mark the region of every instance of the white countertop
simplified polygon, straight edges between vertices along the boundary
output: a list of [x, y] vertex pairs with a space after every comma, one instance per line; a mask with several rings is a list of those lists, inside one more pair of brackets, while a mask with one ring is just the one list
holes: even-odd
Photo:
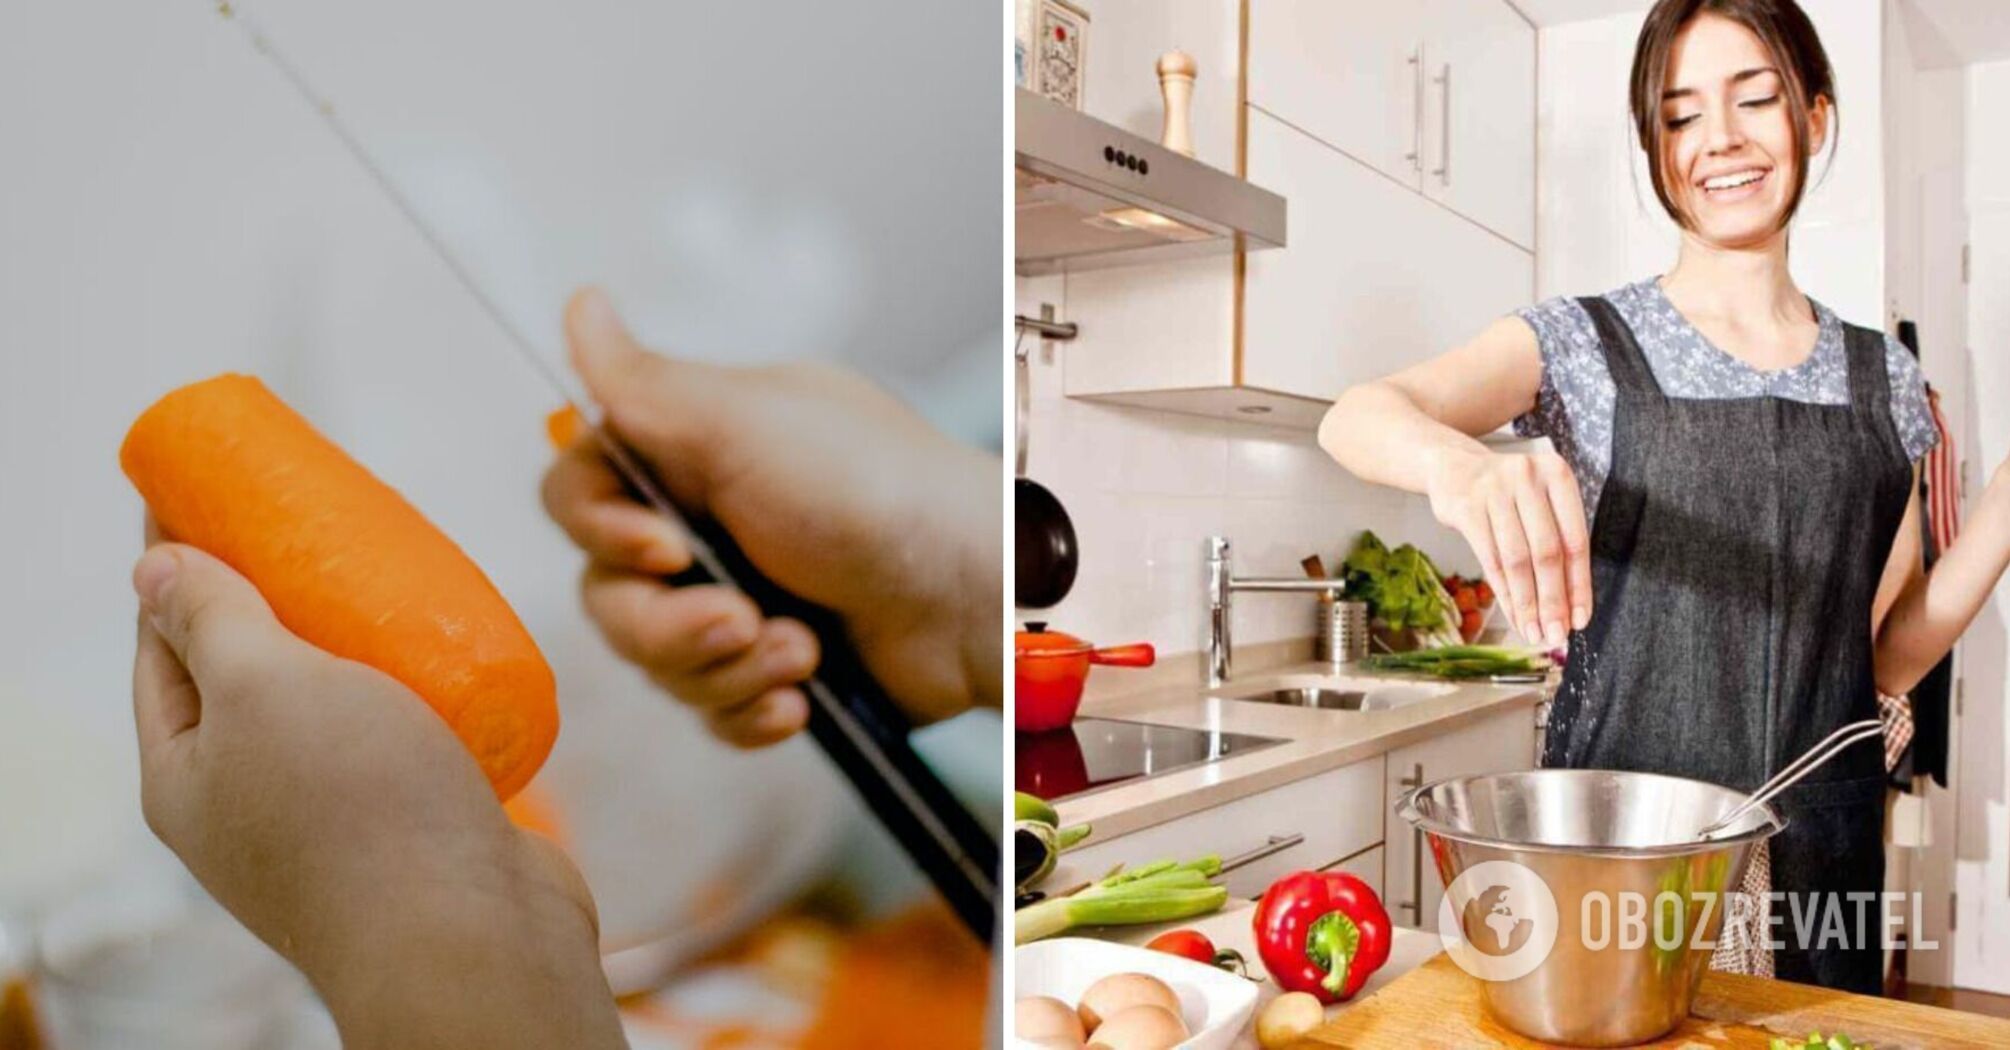
[[[1412, 676], [1375, 675], [1345, 667], [1337, 677], [1409, 684], [1443, 691], [1438, 695], [1382, 711], [1321, 710], [1211, 696], [1199, 682], [1196, 665], [1190, 671], [1182, 658], [1166, 661], [1140, 690], [1085, 698], [1079, 715], [1272, 737], [1286, 742], [1249, 753], [1120, 784], [1055, 803], [1063, 825], [1092, 822], [1099, 842], [1385, 753], [1514, 707], [1533, 708], [1544, 696], [1544, 685], [1495, 685], [1424, 682]], [[1307, 661], [1241, 673], [1230, 686], [1248, 687], [1283, 675], [1334, 674], [1327, 664]]]
[[[1202, 918], [1146, 926], [1101, 928], [1071, 932], [1070, 936], [1089, 936], [1140, 946], [1161, 933], [1175, 929], [1194, 929], [1206, 935], [1220, 949], [1232, 949], [1241, 953], [1249, 965], [1250, 976], [1265, 978], [1259, 987], [1257, 1014], [1284, 990], [1267, 978], [1255, 948], [1252, 923], [1255, 906], [1252, 902], [1232, 899], [1221, 911]], [[1326, 1007], [1326, 1017], [1329, 1022], [1358, 1002], [1443, 950], [1443, 945], [1435, 933], [1399, 926], [1393, 928], [1390, 957], [1369, 979], [1351, 1001]], [[1257, 1050], [1253, 1023], [1233, 1044], [1235, 1050]]]

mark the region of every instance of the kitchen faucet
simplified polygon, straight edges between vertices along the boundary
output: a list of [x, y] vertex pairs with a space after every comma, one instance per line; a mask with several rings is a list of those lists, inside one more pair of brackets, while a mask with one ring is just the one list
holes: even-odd
[[1208, 599], [1209, 635], [1206, 664], [1207, 688], [1215, 688], [1227, 681], [1231, 670], [1231, 620], [1232, 597], [1235, 591], [1269, 592], [1319, 592], [1336, 597], [1346, 588], [1343, 578], [1317, 579], [1302, 577], [1237, 577], [1232, 574], [1230, 542], [1223, 536], [1211, 536], [1206, 539], [1208, 578]]

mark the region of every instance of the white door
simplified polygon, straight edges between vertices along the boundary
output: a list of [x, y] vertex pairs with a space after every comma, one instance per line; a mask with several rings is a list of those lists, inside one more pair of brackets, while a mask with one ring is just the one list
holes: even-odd
[[[2001, 584], [1962, 639], [1960, 663], [1965, 692], [1955, 744], [1958, 806], [1954, 882], [1956, 891], [1953, 985], [2010, 995], [2010, 866], [2010, 765], [2004, 760], [2010, 744], [2005, 715], [2010, 686], [2010, 587]], [[1991, 187], [1976, 186], [1977, 210], [1971, 215], [1968, 356], [1971, 372], [1965, 399], [1969, 425], [1964, 455], [1972, 464], [1970, 495], [1977, 495], [1995, 467], [2010, 456], [2010, 415], [2000, 410], [2010, 392], [2010, 297], [1986, 291], [2010, 287], [2010, 194], [2001, 182]], [[1997, 171], [2010, 172], [2008, 160]]]
[[1431, 0], [1430, 34], [1424, 50], [1426, 89], [1423, 187], [1426, 193], [1488, 229], [1531, 251], [1535, 248], [1536, 30], [1503, 0]]
[[1384, 900], [1394, 923], [1435, 931], [1444, 885], [1422, 841], [1423, 834], [1395, 817], [1392, 810], [1398, 798], [1409, 789], [1453, 776], [1529, 769], [1534, 767], [1533, 712], [1523, 707], [1417, 744], [1387, 754], [1387, 797], [1391, 808], [1384, 845]]
[[[1369, 3], [1326, 0], [1251, 0], [1248, 6], [1247, 100], [1251, 105], [1407, 185], [1417, 186], [1423, 164], [1424, 116], [1422, 41], [1425, 35], [1426, 6], [1413, 3]], [[1292, 248], [1298, 245], [1297, 199], [1293, 199]]]
[[1245, 264], [1243, 382], [1249, 386], [1329, 400], [1352, 384], [1384, 375], [1472, 338], [1489, 322], [1528, 302], [1533, 294], [1533, 255], [1315, 139], [1259, 111], [1250, 112], [1248, 134], [1248, 178], [1285, 196], [1291, 203], [1291, 244], [1286, 250], [1250, 253]]

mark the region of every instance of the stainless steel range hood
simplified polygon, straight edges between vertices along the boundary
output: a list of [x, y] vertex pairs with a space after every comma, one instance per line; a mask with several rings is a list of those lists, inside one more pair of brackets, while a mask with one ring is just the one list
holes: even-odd
[[1107, 123], [1023, 89], [1016, 90], [1015, 271], [1023, 276], [1110, 267], [1233, 250], [1281, 247], [1285, 244], [1286, 202], [1282, 197]]

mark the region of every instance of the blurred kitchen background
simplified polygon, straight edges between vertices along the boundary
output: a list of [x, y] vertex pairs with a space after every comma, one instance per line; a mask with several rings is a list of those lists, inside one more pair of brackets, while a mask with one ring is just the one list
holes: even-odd
[[[1296, 0], [1020, 0], [1015, 312], [1062, 327], [1027, 326], [1029, 477], [1054, 492], [1079, 537], [1079, 573], [1061, 601], [1023, 602], [1017, 617], [1106, 646], [1152, 643], [1158, 670], [1096, 669], [1062, 761], [1036, 760], [1021, 734], [1014, 780], [1029, 791], [1061, 772], [1063, 821], [1096, 822], [1095, 862], [1250, 851], [1264, 860], [1237, 875], [1254, 895], [1271, 872], [1329, 865], [1366, 873], [1404, 925], [1432, 926], [1436, 880], [1405, 826], [1370, 816], [1358, 841], [1314, 842], [1334, 813], [1371, 813], [1409, 781], [1531, 766], [1536, 759], [1525, 706], [1512, 733], [1439, 732], [1365, 775], [1372, 791], [1350, 802], [1306, 776], [1282, 787], [1272, 767], [1324, 741], [1362, 753], [1342, 711], [1278, 714], [1203, 696], [1203, 654], [1229, 648], [1214, 621], [1230, 621], [1238, 668], [1306, 669], [1317, 622], [1310, 594], [1244, 594], [1228, 604], [1209, 584], [1208, 536], [1229, 541], [1236, 576], [1299, 577], [1310, 554], [1335, 571], [1362, 530], [1423, 549], [1445, 573], [1477, 574], [1476, 559], [1422, 498], [1358, 482], [1316, 447], [1314, 427], [1339, 391], [1445, 351], [1517, 307], [1558, 295], [1598, 294], [1666, 270], [1678, 238], [1656, 201], [1627, 117], [1627, 74], [1648, 0], [1458, 0], [1381, 4]], [[1839, 80], [1840, 136], [1797, 216], [1791, 262], [1799, 285], [1846, 319], [1913, 339], [1953, 441], [1955, 498], [1977, 494], [2010, 445], [2010, 179], [2010, 19], [2001, 0], [1801, 0], [1824, 40]], [[1920, 727], [1891, 817], [1891, 888], [1922, 895], [1922, 920], [1905, 935], [1940, 950], [1898, 953], [1891, 966], [1921, 994], [1964, 1006], [1963, 991], [2010, 994], [2010, 786], [2004, 765], [2010, 589], [2001, 588], [1962, 642], [1944, 686], [1915, 695]], [[1237, 758], [1226, 736], [1266, 724], [1276, 751]], [[1141, 209], [1180, 221], [1153, 236], [1121, 221]], [[1190, 141], [1193, 164], [1161, 147], [1174, 126]], [[1298, 826], [1274, 815], [1300, 805], [1325, 816]], [[1166, 118], [1179, 92], [1191, 91], [1184, 118]], [[1156, 724], [1147, 747], [1129, 721]], [[1527, 448], [1506, 430], [1485, 440]], [[1260, 798], [1271, 823], [1246, 818]]]
[[[925, 889], [805, 740], [753, 755], [728, 751], [604, 647], [577, 607], [579, 556], [539, 509], [549, 395], [354, 161], [209, 0], [91, 4], [9, 4], [0, 48], [0, 558], [0, 983], [38, 969], [38, 1011], [57, 1047], [332, 1047], [333, 1035], [286, 968], [209, 906], [140, 820], [128, 683], [141, 507], [116, 466], [117, 444], [136, 413], [169, 388], [225, 370], [253, 372], [412, 501], [484, 567], [539, 640], [558, 673], [565, 728], [536, 788], [597, 894], [617, 987], [645, 991], [672, 969], [732, 941], [814, 885], [827, 913], [909, 924]], [[820, 358], [863, 370], [960, 439], [994, 450], [1000, 445], [1000, 13], [988, 4], [799, 2], [703, 5], [246, 0], [247, 11], [325, 93], [520, 324], [560, 362], [559, 308], [574, 287], [602, 283], [650, 345], [733, 364]], [[739, 1025], [751, 1045], [784, 1045], [819, 1007], [812, 980], [783, 995], [744, 951], [632, 1006], [637, 1047], [710, 1045], [721, 1026]], [[999, 812], [1000, 719], [983, 712], [924, 732], [924, 750], [973, 807]], [[795, 918], [762, 944], [805, 966], [850, 948], [843, 930]]]

